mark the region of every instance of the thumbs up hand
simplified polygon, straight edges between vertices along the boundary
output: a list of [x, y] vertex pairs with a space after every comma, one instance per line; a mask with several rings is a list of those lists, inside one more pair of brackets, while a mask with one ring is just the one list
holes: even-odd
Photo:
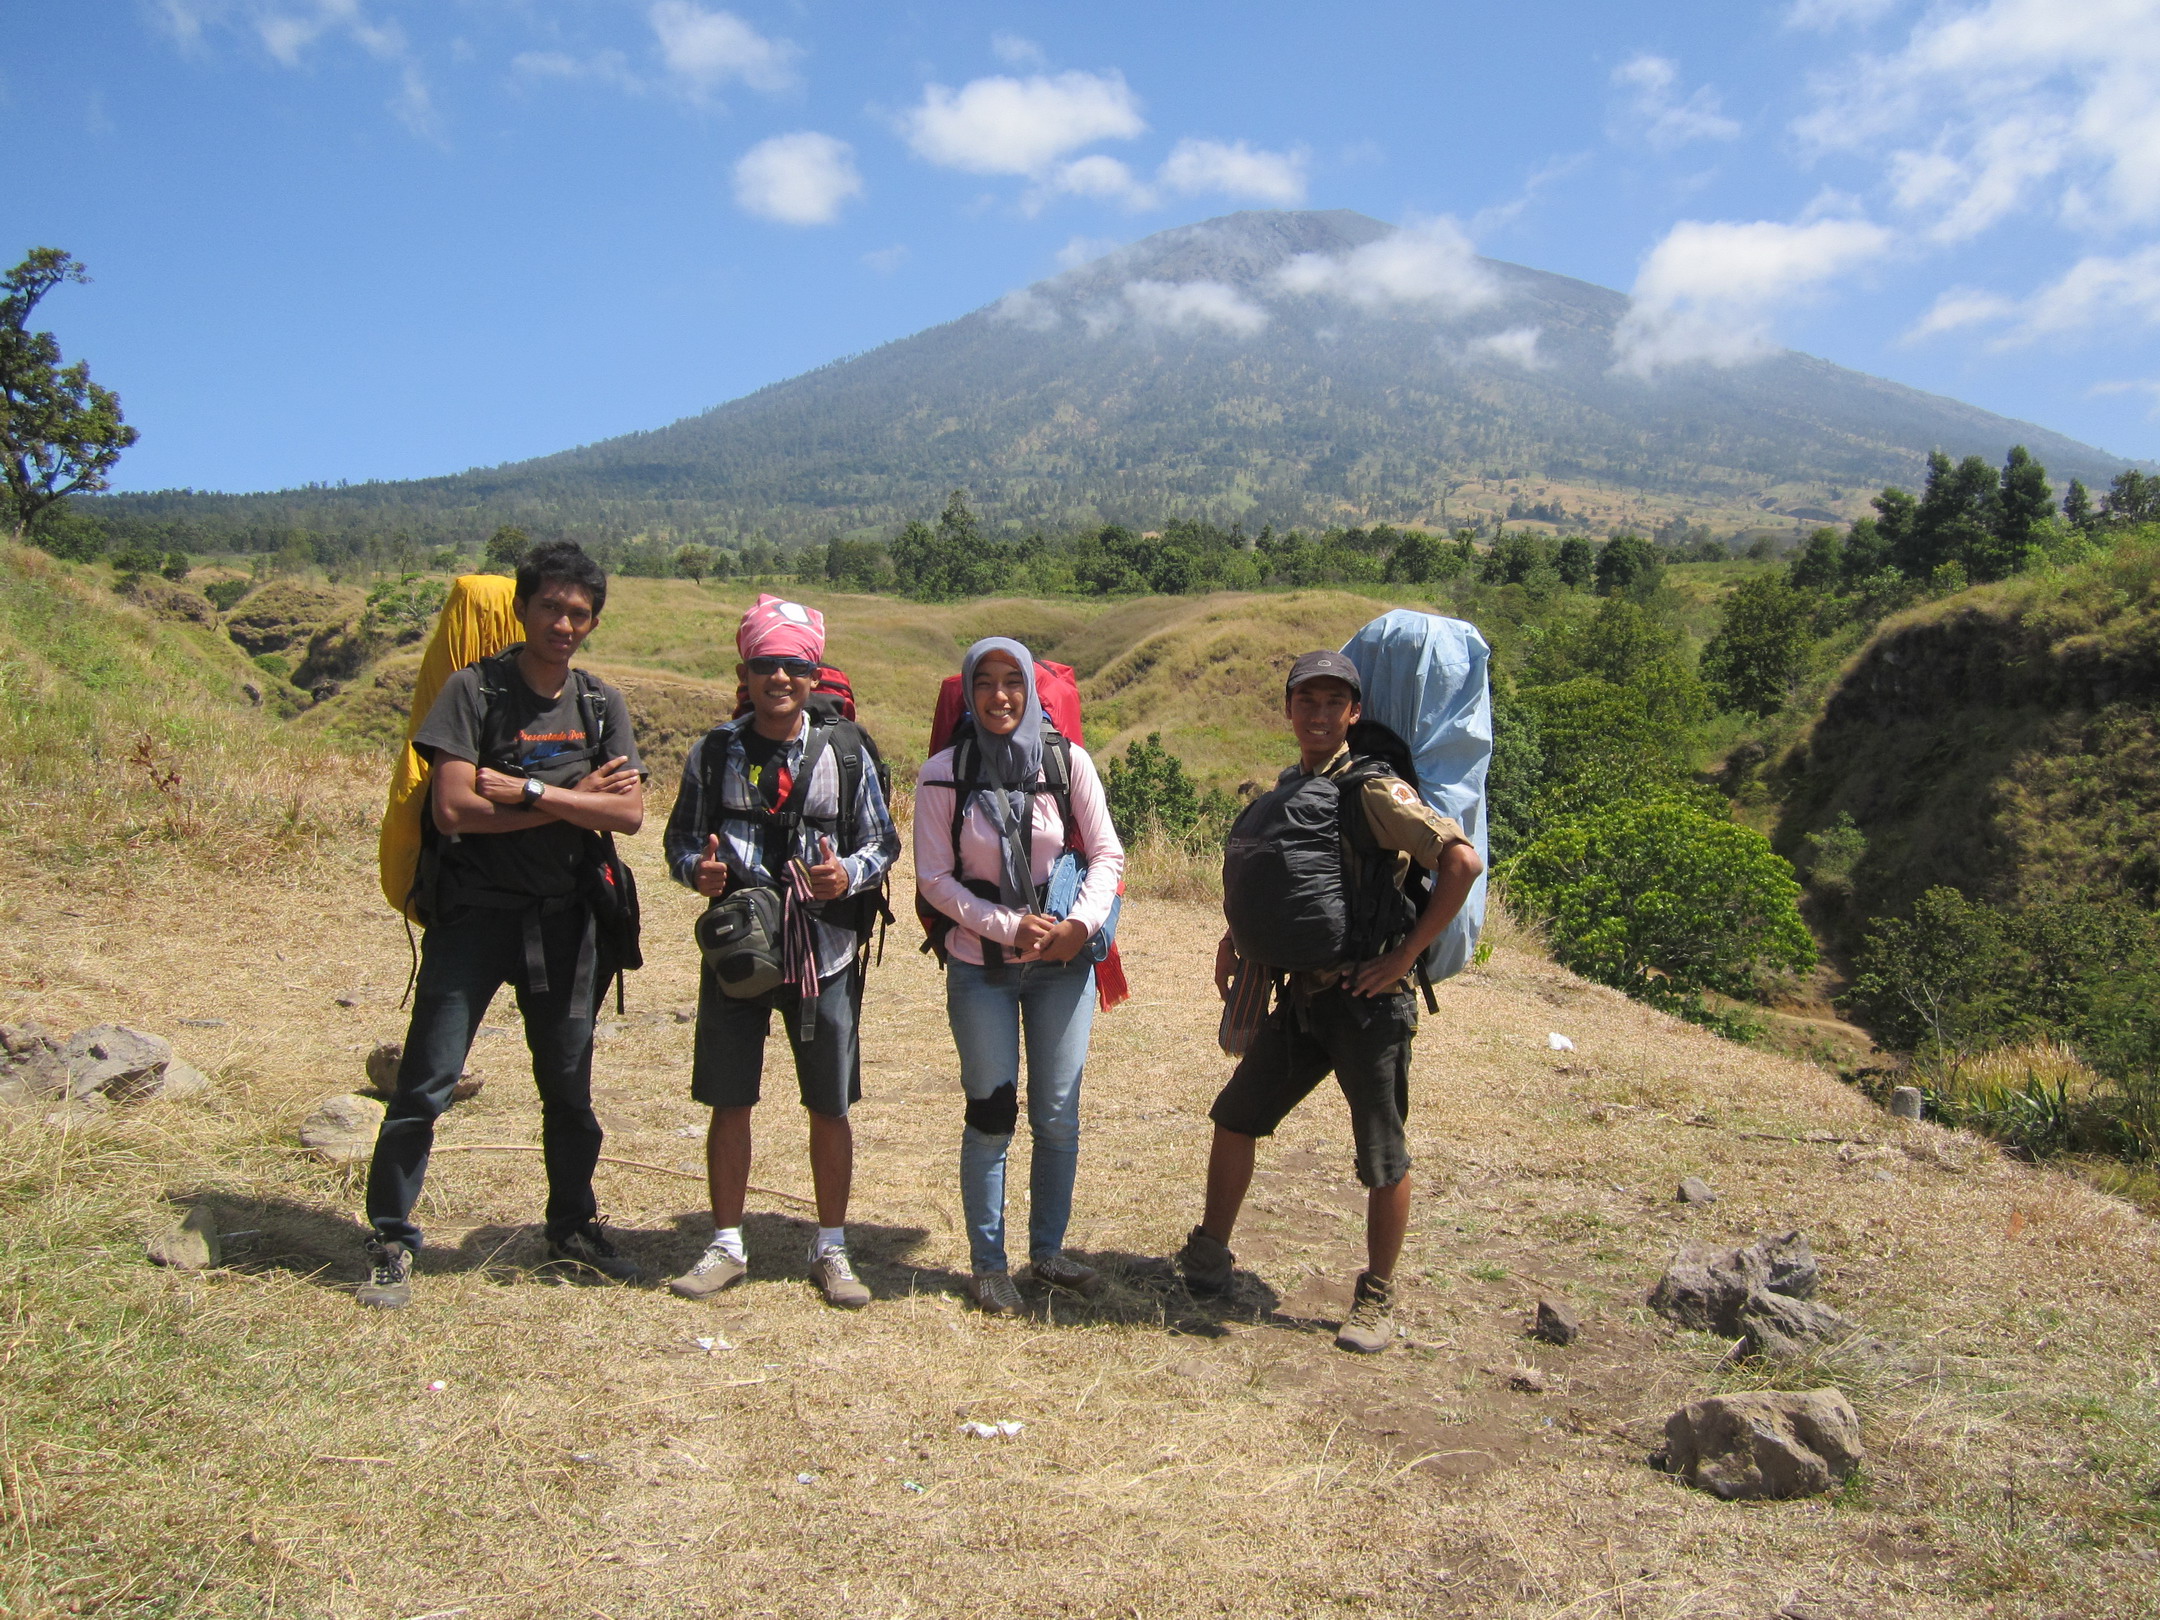
[[697, 892], [709, 898], [717, 898], [725, 892], [729, 881], [729, 868], [720, 856], [720, 841], [717, 835], [708, 835], [705, 849], [694, 869], [693, 882]]
[[830, 838], [820, 837], [820, 860], [808, 868], [811, 892], [814, 900], [827, 901], [844, 897], [850, 886], [850, 875], [840, 859]]

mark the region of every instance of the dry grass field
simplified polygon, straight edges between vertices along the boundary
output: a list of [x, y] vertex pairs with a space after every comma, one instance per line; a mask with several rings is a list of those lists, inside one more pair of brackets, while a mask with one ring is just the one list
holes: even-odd
[[[215, 1082], [207, 1096], [72, 1119], [0, 1104], [0, 1614], [516, 1620], [562, 1616], [1467, 1616], [1559, 1620], [2138, 1616], [2160, 1613], [2160, 1276], [2152, 1222], [2067, 1175], [2012, 1163], [1977, 1139], [1890, 1120], [1821, 1070], [1718, 1040], [1567, 975], [1503, 929], [1491, 960], [1445, 986], [1420, 1038], [1410, 1125], [1417, 1177], [1403, 1342], [1369, 1361], [1330, 1347], [1360, 1257], [1361, 1210], [1339, 1098], [1318, 1094], [1265, 1150], [1227, 1301], [1188, 1298], [1165, 1263], [1196, 1216], [1209, 1099], [1224, 1075], [1207, 966], [1217, 922], [1201, 904], [1135, 902], [1122, 928], [1133, 1001], [1097, 1022], [1072, 1246], [1110, 1273], [1100, 1301], [1038, 1300], [1027, 1319], [990, 1321], [964, 1307], [956, 1171], [961, 1112], [937, 969], [896, 929], [869, 985], [853, 1247], [878, 1300], [857, 1316], [824, 1309], [804, 1280], [806, 1138], [782, 1059], [760, 1114], [748, 1285], [706, 1305], [542, 1274], [536, 1154], [538, 1117], [511, 1007], [499, 1003], [473, 1053], [487, 1087], [446, 1119], [420, 1215], [432, 1238], [408, 1312], [362, 1314], [358, 1175], [303, 1153], [294, 1129], [318, 1097], [357, 1086], [366, 1050], [401, 1033], [406, 941], [373, 889], [377, 767], [147, 688], [122, 659], [57, 753], [60, 654], [9, 651], [10, 800], [0, 824], [0, 1019], [61, 1031], [112, 1019], [167, 1033]], [[1839, 1383], [1862, 1413], [1868, 1463], [1833, 1498], [1728, 1506], [1647, 1466], [1665, 1414], [1688, 1399], [1769, 1379], [1722, 1365], [1726, 1343], [1662, 1324], [1642, 1298], [1683, 1238], [1736, 1242], [1796, 1225], [1823, 1256], [1824, 1298], [1897, 1346], [1895, 1358], [1785, 1369], [1781, 1387]], [[699, 1110], [688, 1099], [693, 900], [657, 870], [666, 783], [633, 853], [646, 886], [649, 966], [598, 1047], [603, 1205], [626, 1247], [658, 1273], [685, 1266], [705, 1240]], [[223, 1268], [194, 1274], [147, 1265], [143, 1242], [201, 1206], [225, 1233]], [[1587, 1331], [1564, 1350], [1523, 1334], [1540, 1293], [1572, 1300]], [[180, 782], [161, 790], [125, 746], [137, 715]], [[1672, 1201], [1688, 1173], [1718, 1188], [1713, 1205]], [[1023, 1424], [996, 1440], [961, 1433], [968, 1420]]]

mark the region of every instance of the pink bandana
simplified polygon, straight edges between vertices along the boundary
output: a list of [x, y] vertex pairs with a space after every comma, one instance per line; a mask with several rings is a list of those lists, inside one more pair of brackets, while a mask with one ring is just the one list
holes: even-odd
[[822, 663], [824, 647], [824, 621], [821, 612], [764, 593], [753, 608], [746, 612], [737, 630], [738, 653], [745, 661], [753, 657], [787, 657]]

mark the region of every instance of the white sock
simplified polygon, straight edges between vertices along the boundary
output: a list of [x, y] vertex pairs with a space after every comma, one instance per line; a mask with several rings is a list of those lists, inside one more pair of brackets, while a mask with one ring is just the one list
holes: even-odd
[[821, 1255], [830, 1251], [844, 1251], [846, 1246], [845, 1226], [819, 1227], [811, 1247], [810, 1258], [813, 1262]]
[[746, 1253], [741, 1226], [723, 1228], [715, 1227], [713, 1241], [730, 1258], [739, 1263], [746, 1263]]

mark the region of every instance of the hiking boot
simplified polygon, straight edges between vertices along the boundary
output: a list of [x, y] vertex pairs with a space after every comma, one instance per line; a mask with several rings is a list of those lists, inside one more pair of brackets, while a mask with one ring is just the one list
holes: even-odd
[[356, 1289], [355, 1298], [359, 1305], [380, 1309], [397, 1309], [409, 1305], [411, 1298], [412, 1251], [401, 1243], [371, 1240], [365, 1245], [371, 1268], [369, 1279]]
[[871, 1293], [854, 1272], [845, 1248], [832, 1248], [820, 1252], [810, 1263], [810, 1278], [821, 1291], [827, 1303], [838, 1308], [853, 1310], [862, 1308], [871, 1302]]
[[1391, 1282], [1362, 1271], [1357, 1280], [1352, 1308], [1335, 1339], [1336, 1347], [1362, 1354], [1376, 1354], [1386, 1349], [1394, 1334], [1393, 1312], [1394, 1290]]
[[1024, 1308], [1022, 1299], [1009, 1274], [1004, 1272], [974, 1273], [967, 1285], [967, 1296], [984, 1314], [998, 1316], [1020, 1314]]
[[707, 1247], [689, 1271], [670, 1280], [668, 1287], [674, 1294], [687, 1299], [703, 1299], [742, 1282], [747, 1274], [747, 1262], [734, 1257], [716, 1240]]
[[1059, 1250], [1037, 1255], [1031, 1260], [1031, 1274], [1035, 1280], [1052, 1288], [1075, 1292], [1087, 1297], [1093, 1297], [1100, 1291], [1101, 1279], [1097, 1271]]
[[550, 1235], [547, 1241], [548, 1264], [571, 1266], [590, 1271], [615, 1282], [629, 1284], [644, 1281], [644, 1273], [636, 1264], [618, 1250], [595, 1221], [560, 1235]]
[[1231, 1287], [1235, 1261], [1233, 1253], [1225, 1243], [1196, 1226], [1177, 1255], [1176, 1263], [1189, 1290], [1199, 1293], [1219, 1294]]

